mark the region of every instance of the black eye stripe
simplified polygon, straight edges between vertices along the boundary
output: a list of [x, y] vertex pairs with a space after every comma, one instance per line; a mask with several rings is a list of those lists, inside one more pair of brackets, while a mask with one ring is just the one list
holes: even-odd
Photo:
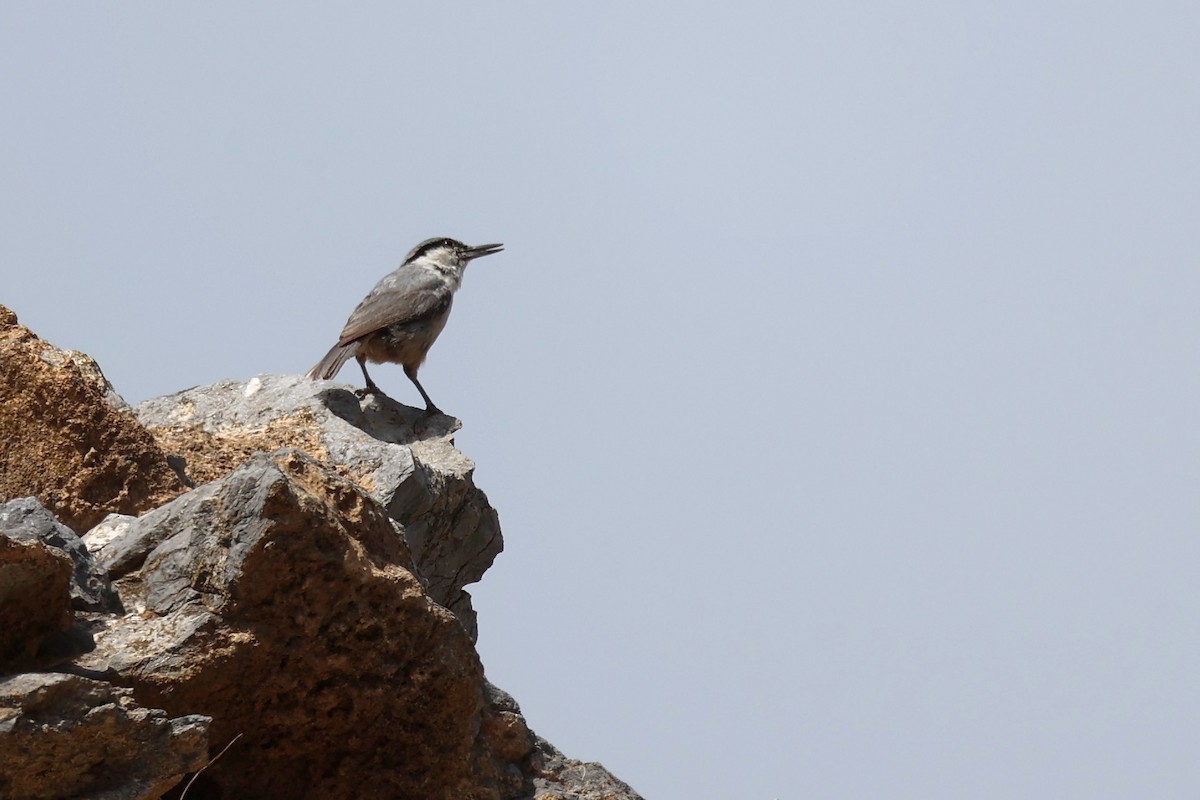
[[404, 263], [407, 263], [431, 251], [440, 247], [446, 247], [458, 249], [462, 249], [465, 245], [451, 238], [443, 237], [436, 237], [420, 243], [406, 256]]

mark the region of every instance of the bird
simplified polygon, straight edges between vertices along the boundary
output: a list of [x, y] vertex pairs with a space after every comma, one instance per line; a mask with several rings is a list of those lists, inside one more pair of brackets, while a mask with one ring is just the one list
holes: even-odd
[[382, 393], [367, 372], [366, 363], [398, 363], [425, 401], [427, 415], [442, 414], [419, 381], [417, 374], [429, 350], [445, 326], [451, 309], [453, 297], [460, 286], [466, 266], [474, 259], [500, 252], [504, 246], [498, 243], [470, 246], [451, 238], [440, 237], [425, 240], [411, 250], [397, 269], [380, 280], [349, 316], [336, 345], [305, 375], [310, 379], [332, 379], [350, 357], [354, 357], [362, 370], [366, 384], [363, 394]]

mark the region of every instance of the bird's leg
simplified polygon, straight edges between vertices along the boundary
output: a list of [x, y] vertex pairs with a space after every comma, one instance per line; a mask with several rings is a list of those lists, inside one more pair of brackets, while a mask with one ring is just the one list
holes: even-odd
[[369, 394], [382, 394], [381, 391], [370, 377], [367, 371], [365, 358], [361, 355], [356, 355], [356, 359], [363, 373], [366, 386], [362, 396]]
[[440, 414], [442, 413], [434, 404], [420, 383], [417, 378], [417, 367], [410, 367], [406, 365], [404, 368], [405, 373], [417, 388], [426, 403], [426, 411], [427, 415]]

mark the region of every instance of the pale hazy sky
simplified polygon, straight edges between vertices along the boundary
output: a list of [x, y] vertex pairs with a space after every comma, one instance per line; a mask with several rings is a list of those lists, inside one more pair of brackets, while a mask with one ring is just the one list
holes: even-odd
[[[222, 379], [307, 370], [331, 345], [354, 304], [419, 240], [436, 235], [507, 244], [505, 253], [474, 264], [421, 379], [441, 408], [465, 421], [458, 441], [501, 516], [507, 549], [474, 592], [488, 677], [515, 695], [533, 727], [573, 757], [600, 761], [652, 800], [814, 798], [1189, 798], [1200, 796], [1200, 369], [1200, 5], [1182, 2], [916, 2], [311, 4], [4, 3], [0, 34], [0, 300], [45, 339], [92, 354], [130, 402]], [[374, 378], [400, 401], [421, 404], [399, 367], [376, 367]]]

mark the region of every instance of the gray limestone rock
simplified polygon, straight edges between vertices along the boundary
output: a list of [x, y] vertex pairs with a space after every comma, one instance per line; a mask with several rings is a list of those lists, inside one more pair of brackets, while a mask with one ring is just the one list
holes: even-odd
[[536, 800], [644, 800], [641, 796], [627, 784], [614, 776], [601, 764], [592, 762], [582, 762], [565, 756], [546, 740], [535, 736], [535, 752], [530, 761]]
[[125, 532], [130, 522], [137, 518], [132, 515], [110, 514], [98, 524], [84, 534], [81, 538], [88, 551], [98, 558], [100, 553], [107, 544]]
[[121, 603], [108, 578], [106, 570], [88, 550], [79, 536], [72, 530], [57, 520], [52, 512], [45, 508], [37, 498], [27, 497], [0, 504], [0, 533], [20, 542], [39, 541], [62, 552], [72, 560], [73, 566], [70, 589], [72, 607], [77, 610], [122, 612]]
[[493, 745], [480, 662], [466, 631], [452, 613], [430, 599], [411, 570], [412, 560], [396, 522], [360, 488], [295, 448], [255, 455], [231, 473], [129, 523], [129, 531], [160, 541], [118, 585], [132, 613], [108, 620], [95, 633], [96, 649], [75, 662], [80, 668], [111, 673], [146, 702], [176, 713], [199, 709], [213, 716], [212, 737], [216, 743], [244, 737], [204, 774], [230, 797], [419, 797], [446, 800], [472, 796], [478, 786], [504, 787], [491, 796], [518, 797], [525, 785], [524, 775], [503, 755], [513, 748]]
[[[138, 418], [167, 452], [185, 459], [189, 477], [199, 484], [227, 474], [255, 452], [296, 446], [360, 485], [402, 525], [418, 572], [433, 599], [456, 613], [475, 638], [475, 618], [465, 586], [478, 580], [503, 548], [497, 513], [473, 481], [474, 463], [454, 447], [453, 434], [461, 426], [458, 420], [442, 415], [432, 416], [377, 394], [361, 399], [341, 385], [293, 376], [262, 375], [243, 382], [226, 381], [143, 402], [134, 408]], [[101, 551], [101, 559], [119, 573], [136, 567], [148, 548], [115, 541]]]

